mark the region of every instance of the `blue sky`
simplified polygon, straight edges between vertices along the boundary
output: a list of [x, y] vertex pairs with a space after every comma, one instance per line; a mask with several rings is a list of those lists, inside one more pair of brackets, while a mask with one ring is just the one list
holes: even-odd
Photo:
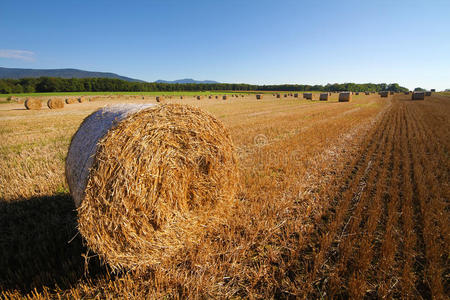
[[209, 79], [224, 82], [240, 82], [260, 84], [279, 84], [284, 83], [317, 84], [351, 82], [398, 83], [409, 88], [417, 87], [443, 89], [450, 88], [450, 0], [332, 1], [227, 0], [181, 1], [170, 0], [148, 1], [32, 1], [0, 0], [0, 66], [24, 68], [74, 68], [96, 71], [106, 71], [149, 81], [160, 79], [172, 80], [182, 78]]

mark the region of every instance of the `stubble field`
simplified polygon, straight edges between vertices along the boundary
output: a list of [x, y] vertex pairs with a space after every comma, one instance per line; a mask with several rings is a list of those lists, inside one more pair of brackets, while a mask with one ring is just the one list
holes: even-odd
[[112, 103], [130, 102], [134, 103], [155, 102], [154, 98], [122, 95], [96, 101], [66, 105], [62, 110], [25, 111], [21, 104], [0, 104], [0, 292], [4, 298], [37, 297], [112, 298], [208, 298], [429, 298], [444, 299], [450, 294], [449, 156], [450, 140], [449, 125], [450, 97], [442, 95], [429, 96], [423, 101], [411, 101], [410, 96], [397, 94], [384, 99], [375, 94], [355, 96], [352, 102], [338, 103], [334, 93], [329, 101], [309, 101], [290, 97], [278, 99], [268, 94], [259, 102], [254, 95], [227, 99], [166, 99], [170, 103], [184, 103], [199, 107], [215, 115], [230, 131], [239, 159], [240, 187], [232, 209], [224, 213], [225, 221], [219, 226], [207, 226], [196, 244], [187, 245], [178, 253], [143, 272], [113, 272], [85, 247], [77, 229], [77, 214], [64, 177], [64, 163], [70, 139], [84, 118], [97, 108]]

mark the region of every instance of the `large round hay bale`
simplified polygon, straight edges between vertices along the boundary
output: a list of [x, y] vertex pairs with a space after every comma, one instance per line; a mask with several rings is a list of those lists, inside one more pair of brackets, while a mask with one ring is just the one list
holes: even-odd
[[24, 104], [27, 110], [40, 110], [42, 108], [42, 104], [41, 100], [33, 98], [27, 98]]
[[77, 100], [74, 98], [66, 98], [65, 101], [66, 104], [70, 104], [77, 103]]
[[416, 91], [412, 93], [412, 100], [424, 100], [426, 95], [426, 93], [424, 92], [418, 91]]
[[47, 106], [51, 109], [60, 109], [64, 108], [64, 101], [62, 99], [56, 98], [52, 98], [47, 101]]
[[222, 99], [225, 100], [227, 100], [227, 95], [223, 95]]
[[352, 95], [352, 93], [350, 92], [343, 92], [339, 93], [339, 96], [338, 101], [341, 102], [347, 102], [351, 101]]
[[83, 97], [80, 97], [77, 99], [79, 103], [82, 103], [87, 101], [87, 98]]
[[389, 93], [388, 91], [383, 91], [379, 92], [380, 97], [388, 97]]
[[263, 97], [263, 95], [261, 94], [256, 94], [256, 98], [257, 100], [261, 100]]
[[156, 102], [160, 102], [164, 100], [164, 97], [162, 96], [156, 96], [155, 100], [156, 98]]
[[78, 212], [78, 227], [88, 246], [113, 267], [140, 268], [159, 262], [182, 248], [185, 243], [194, 243], [206, 226], [213, 226], [223, 211], [232, 204], [238, 181], [235, 153], [231, 138], [219, 120], [197, 108], [178, 104], [155, 105], [151, 104], [123, 104], [102, 108], [87, 117], [72, 138], [66, 161], [66, 178]]
[[313, 97], [312, 93], [303, 93], [303, 98], [308, 100], [312, 100], [313, 98]]
[[327, 101], [329, 96], [329, 94], [327, 93], [320, 93], [319, 100], [322, 101]]

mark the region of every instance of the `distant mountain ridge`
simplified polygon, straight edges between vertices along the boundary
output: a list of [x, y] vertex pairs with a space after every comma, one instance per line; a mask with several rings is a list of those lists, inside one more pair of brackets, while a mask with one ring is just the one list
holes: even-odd
[[220, 82], [209, 80], [200, 81], [189, 78], [185, 78], [187, 79], [181, 79], [172, 81], [160, 80], [155, 81], [156, 83], [160, 83], [181, 84], [186, 84], [190, 83], [197, 84], [215, 84]]
[[0, 67], [0, 79], [15, 79], [28, 78], [49, 77], [72, 78], [104, 78], [119, 79], [131, 82], [144, 82], [144, 81], [119, 75], [114, 73], [104, 72], [98, 72], [88, 71], [76, 69], [67, 68], [61, 69], [32, 69], [12, 68], [8, 68]]

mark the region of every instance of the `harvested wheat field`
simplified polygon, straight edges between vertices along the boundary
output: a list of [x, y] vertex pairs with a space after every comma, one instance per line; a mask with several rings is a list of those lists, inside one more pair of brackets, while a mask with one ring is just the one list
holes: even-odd
[[[229, 133], [236, 157], [238, 184], [228, 208], [209, 215], [210, 222], [202, 222], [194, 238], [185, 239], [162, 258], [146, 260], [145, 267], [134, 268], [136, 261], [125, 263], [118, 250], [110, 260], [106, 250], [84, 240], [78, 229], [79, 215], [65, 178], [65, 162], [71, 139], [85, 118], [107, 104], [132, 103], [156, 103], [155, 99], [104, 97], [97, 101], [68, 105], [61, 110], [27, 110], [21, 104], [0, 104], [0, 291], [4, 298], [182, 298], [364, 298], [373, 299], [385, 298], [444, 299], [450, 294], [450, 246], [449, 205], [450, 97], [435, 93], [421, 101], [412, 101], [410, 95], [397, 94], [382, 98], [375, 94], [354, 96], [351, 102], [339, 102], [335, 93], [325, 102], [295, 98], [277, 99], [278, 95], [266, 94], [259, 100], [253, 95], [201, 101], [188, 97], [165, 100], [163, 105], [174, 103], [190, 105], [217, 119]], [[121, 227], [117, 234], [140, 237], [150, 233]], [[133, 215], [145, 217], [141, 210], [132, 205]], [[110, 235], [102, 224], [98, 234]], [[89, 234], [95, 234], [95, 221], [89, 227]], [[133, 187], [123, 185], [119, 192], [124, 193]], [[115, 245], [114, 249], [126, 251], [126, 245]], [[110, 176], [112, 170], [106, 169], [98, 173]], [[117, 150], [113, 155], [118, 158], [122, 152]], [[99, 163], [109, 156], [99, 156]], [[209, 124], [203, 133], [208, 137]], [[123, 153], [131, 150], [124, 146]]]

